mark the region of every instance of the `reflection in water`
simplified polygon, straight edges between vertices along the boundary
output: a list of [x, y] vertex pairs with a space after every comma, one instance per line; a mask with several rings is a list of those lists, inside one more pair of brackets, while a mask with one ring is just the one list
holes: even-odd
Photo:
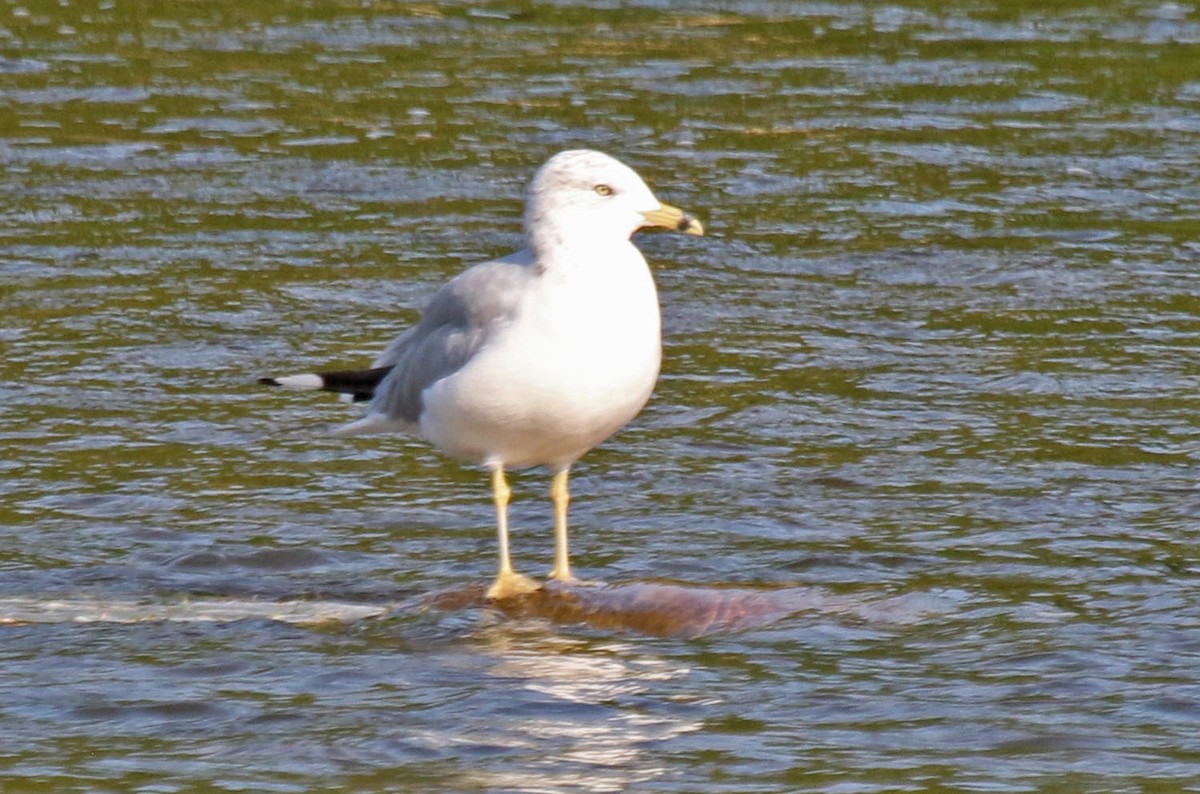
[[656, 743], [702, 728], [702, 720], [693, 715], [671, 713], [652, 715], [621, 706], [653, 695], [670, 681], [688, 676], [689, 667], [647, 654], [646, 649], [620, 643], [608, 643], [600, 649], [584, 641], [547, 634], [516, 633], [497, 626], [478, 635], [481, 653], [497, 660], [488, 672], [513, 693], [512, 719], [505, 727], [506, 743], [531, 750], [533, 760], [512, 771], [495, 771], [466, 776], [469, 782], [515, 791], [553, 791], [574, 790], [590, 792], [628, 791], [635, 784], [652, 780], [667, 771], [656, 758]]

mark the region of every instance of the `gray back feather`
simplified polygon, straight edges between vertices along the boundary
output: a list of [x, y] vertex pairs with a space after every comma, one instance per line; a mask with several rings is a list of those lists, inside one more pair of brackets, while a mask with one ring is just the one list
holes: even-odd
[[435, 295], [416, 325], [394, 339], [372, 365], [394, 367], [377, 388], [369, 411], [415, 425], [422, 410], [421, 393], [432, 384], [463, 367], [513, 314], [526, 284], [536, 276], [527, 252], [522, 251], [504, 258], [474, 266], [445, 284]]

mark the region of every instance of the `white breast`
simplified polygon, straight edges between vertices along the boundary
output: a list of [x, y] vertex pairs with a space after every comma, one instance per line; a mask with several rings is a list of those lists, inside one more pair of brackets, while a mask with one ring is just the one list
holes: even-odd
[[528, 292], [511, 324], [489, 341], [465, 367], [425, 390], [420, 434], [452, 456], [481, 463], [499, 462], [509, 467], [569, 464], [630, 421], [643, 407], [656, 383], [661, 355], [660, 317], [656, 290], [647, 266], [636, 248], [628, 243], [607, 260], [603, 269], [567, 269], [542, 275]]

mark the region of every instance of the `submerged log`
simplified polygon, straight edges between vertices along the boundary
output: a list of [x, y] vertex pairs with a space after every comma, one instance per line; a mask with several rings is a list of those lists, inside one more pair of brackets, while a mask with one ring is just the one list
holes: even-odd
[[537, 591], [489, 602], [483, 585], [454, 589], [427, 596], [423, 601], [427, 608], [454, 610], [487, 604], [513, 618], [538, 618], [559, 624], [585, 624], [599, 629], [627, 631], [650, 635], [690, 638], [763, 627], [802, 611], [842, 608], [830, 596], [814, 588], [785, 588], [770, 590], [756, 590], [733, 587], [712, 587], [651, 582], [639, 582], [618, 584], [578, 583], [567, 584], [551, 581]]

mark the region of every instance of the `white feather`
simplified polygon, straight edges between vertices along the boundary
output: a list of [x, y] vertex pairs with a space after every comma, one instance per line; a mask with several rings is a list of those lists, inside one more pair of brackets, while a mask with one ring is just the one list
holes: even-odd
[[319, 374], [302, 374], [274, 378], [276, 384], [281, 387], [300, 390], [321, 390], [324, 386], [324, 380]]

